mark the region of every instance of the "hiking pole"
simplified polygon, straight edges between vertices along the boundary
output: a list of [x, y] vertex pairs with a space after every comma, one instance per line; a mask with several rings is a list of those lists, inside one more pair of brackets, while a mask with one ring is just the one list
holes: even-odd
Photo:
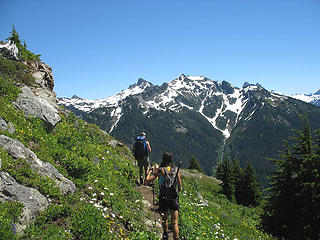
[[[182, 227], [181, 221], [181, 217], [180, 206], [178, 210], [178, 215], [180, 228], [179, 229]], [[182, 163], [180, 160], [178, 167], [178, 169], [176, 177], [177, 177], [179, 171], [182, 164]]]
[[156, 227], [156, 217], [155, 202], [155, 185], [154, 182], [152, 186], [153, 190], [153, 204], [154, 218], [154, 223]]
[[[154, 214], [153, 212], [154, 216], [154, 224], [156, 227], [156, 222], [155, 207], [155, 185], [153, 181], [152, 184], [152, 191], [153, 195], [152, 193], [153, 197], [152, 201], [153, 203], [153, 210]], [[152, 174], [154, 174], [154, 168], [152, 168]]]

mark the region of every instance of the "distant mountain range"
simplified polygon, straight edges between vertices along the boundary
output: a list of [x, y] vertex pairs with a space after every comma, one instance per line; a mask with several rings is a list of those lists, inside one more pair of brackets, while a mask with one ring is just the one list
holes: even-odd
[[307, 102], [315, 105], [320, 107], [320, 90], [317, 91], [317, 92], [309, 94], [296, 94], [291, 96], [291, 97]]
[[308, 115], [312, 129], [320, 129], [320, 108], [298, 100], [292, 97], [270, 92], [258, 84], [245, 83], [242, 88], [238, 88], [225, 81], [220, 82], [212, 80], [203, 76], [188, 76], [183, 74], [177, 78], [167, 83], [157, 86], [141, 78], [127, 89], [118, 93], [113, 96], [98, 100], [89, 100], [74, 96], [70, 98], [59, 98], [59, 103], [88, 122], [96, 124], [115, 137], [125, 142], [128, 146], [132, 146], [135, 138], [142, 130], [146, 131], [153, 149], [150, 157], [152, 161], [159, 162], [163, 151], [173, 151], [175, 159], [183, 162], [184, 167], [188, 165], [191, 154], [196, 157], [207, 174], [212, 174], [217, 163], [224, 157], [238, 158], [243, 167], [250, 160], [259, 175], [259, 180], [265, 187], [267, 174], [273, 167], [270, 161], [266, 160], [267, 157], [277, 157], [284, 141], [291, 133], [291, 129], [300, 128], [300, 122], [299, 115]]

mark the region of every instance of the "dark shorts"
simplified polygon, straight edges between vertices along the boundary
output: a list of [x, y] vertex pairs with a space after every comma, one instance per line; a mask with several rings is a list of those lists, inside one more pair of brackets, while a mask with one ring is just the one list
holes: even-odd
[[138, 163], [138, 165], [140, 169], [144, 168], [146, 171], [150, 165], [149, 157], [147, 155], [146, 157], [136, 158], [136, 159]]
[[174, 200], [173, 201], [171, 200], [164, 199], [163, 197], [159, 196], [159, 211], [162, 212], [167, 212], [169, 210], [179, 210], [179, 198], [177, 198]]

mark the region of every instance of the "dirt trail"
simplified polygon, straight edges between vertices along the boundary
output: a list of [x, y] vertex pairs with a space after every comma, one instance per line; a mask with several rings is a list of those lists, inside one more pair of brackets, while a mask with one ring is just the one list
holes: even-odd
[[[137, 190], [141, 193], [143, 197], [144, 209], [146, 216], [145, 222], [147, 226], [151, 228], [151, 227], [155, 225], [157, 229], [159, 234], [158, 234], [161, 239], [163, 231], [162, 229], [161, 222], [161, 217], [159, 213], [155, 211], [158, 207], [153, 205], [153, 188], [148, 186], [142, 185], [137, 187]], [[169, 229], [169, 239], [173, 239], [172, 233]]]

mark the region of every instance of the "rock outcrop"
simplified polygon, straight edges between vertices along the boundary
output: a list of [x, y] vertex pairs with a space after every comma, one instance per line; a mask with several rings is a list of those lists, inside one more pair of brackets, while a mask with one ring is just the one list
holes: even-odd
[[18, 223], [16, 229], [19, 234], [27, 227], [29, 221], [35, 217], [39, 212], [44, 210], [49, 204], [48, 199], [35, 189], [18, 184], [7, 172], [0, 171], [0, 201], [16, 201], [23, 204], [24, 206], [22, 213], [18, 219]]
[[49, 128], [49, 129], [53, 129], [56, 124], [61, 120], [60, 116], [59, 116], [57, 107], [50, 101], [44, 97], [36, 96], [36, 95], [28, 86], [24, 86], [23, 88], [22, 86], [22, 92], [14, 103], [15, 107], [23, 112], [24, 112], [25, 116], [30, 116], [37, 117], [41, 119], [46, 123]]
[[11, 122], [7, 123], [0, 115], [0, 130], [4, 131], [8, 131], [9, 133], [13, 133], [15, 132], [15, 128], [13, 124]]
[[0, 134], [0, 145], [4, 150], [8, 151], [9, 155], [15, 159], [25, 159], [32, 169], [42, 176], [47, 177], [51, 179], [56, 183], [62, 194], [73, 193], [75, 192], [76, 188], [73, 182], [66, 178], [61, 174], [57, 170], [52, 164], [44, 162], [39, 159], [34, 152], [27, 148], [19, 141]]
[[52, 72], [52, 68], [46, 64], [40, 61], [24, 61], [24, 65], [25, 63], [30, 68], [32, 72], [32, 76], [34, 77], [37, 84], [39, 88], [45, 88], [51, 91], [53, 91], [54, 85], [54, 80]]

